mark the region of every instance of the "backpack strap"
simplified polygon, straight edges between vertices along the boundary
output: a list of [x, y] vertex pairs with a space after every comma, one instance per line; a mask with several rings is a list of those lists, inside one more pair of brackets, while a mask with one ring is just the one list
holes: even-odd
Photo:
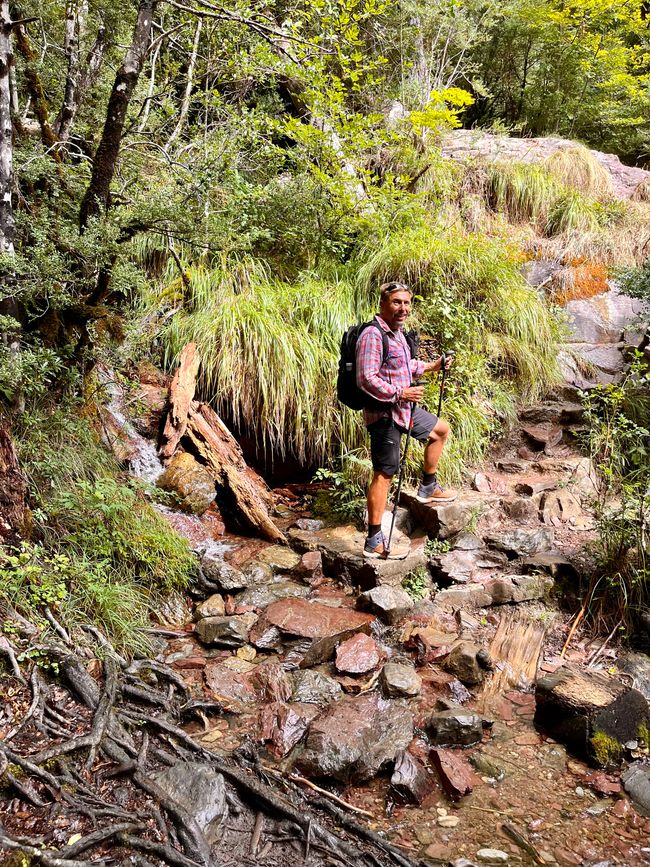
[[389, 352], [389, 340], [388, 335], [384, 329], [380, 325], [376, 318], [373, 318], [369, 324], [375, 327], [379, 332], [381, 336], [382, 340], [382, 366], [386, 362]]

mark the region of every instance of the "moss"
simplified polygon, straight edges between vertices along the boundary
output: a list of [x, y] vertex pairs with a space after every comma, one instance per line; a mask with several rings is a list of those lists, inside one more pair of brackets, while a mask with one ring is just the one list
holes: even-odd
[[592, 748], [593, 755], [596, 761], [600, 766], [605, 767], [611, 764], [617, 763], [620, 759], [622, 751], [622, 746], [616, 739], [602, 731], [597, 731], [590, 740]]
[[640, 723], [637, 729], [637, 737], [646, 747], [650, 747], [650, 728], [648, 722], [645, 721]]

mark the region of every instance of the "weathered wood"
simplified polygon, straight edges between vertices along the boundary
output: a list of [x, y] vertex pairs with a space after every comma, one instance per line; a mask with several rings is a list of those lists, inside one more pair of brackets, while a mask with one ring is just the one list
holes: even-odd
[[194, 398], [196, 387], [196, 379], [200, 363], [200, 357], [195, 343], [188, 343], [182, 350], [178, 367], [171, 382], [169, 392], [169, 402], [170, 406], [162, 436], [162, 442], [159, 452], [161, 459], [166, 462], [172, 457], [187, 427], [189, 409]]
[[24, 533], [26, 521], [25, 492], [25, 481], [19, 467], [16, 453], [8, 431], [0, 421], [0, 540], [10, 542], [17, 542]]
[[270, 518], [269, 512], [273, 505], [271, 493], [263, 479], [246, 464], [240, 447], [221, 419], [207, 404], [192, 402], [189, 410], [186, 435], [205, 462], [217, 485], [219, 502], [236, 513], [250, 529], [257, 531], [265, 538], [272, 541], [286, 541], [284, 536]]
[[648, 703], [642, 693], [603, 673], [567, 665], [537, 682], [535, 723], [580, 755], [597, 764], [606, 764], [617, 759], [620, 745], [637, 738], [640, 726], [647, 725], [649, 717]]

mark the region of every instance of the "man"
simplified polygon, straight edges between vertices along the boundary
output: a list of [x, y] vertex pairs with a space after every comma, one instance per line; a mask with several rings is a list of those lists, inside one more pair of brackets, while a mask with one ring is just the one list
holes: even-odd
[[[424, 386], [410, 384], [424, 374], [440, 370], [442, 357], [430, 363], [411, 358], [410, 349], [403, 333], [404, 324], [411, 310], [412, 296], [410, 289], [402, 283], [390, 282], [381, 286], [380, 309], [374, 320], [388, 336], [388, 353], [384, 362], [382, 336], [377, 326], [367, 327], [359, 337], [356, 350], [357, 385], [363, 391], [387, 406], [364, 410], [364, 421], [370, 434], [373, 477], [368, 490], [368, 531], [363, 554], [368, 558], [385, 557], [387, 540], [380, 529], [392, 477], [399, 471], [401, 434], [407, 433], [413, 412], [412, 437], [425, 444], [423, 477], [416, 498], [423, 503], [447, 503], [453, 501], [456, 495], [442, 489], [437, 480], [436, 470], [450, 431], [448, 423], [415, 405], [423, 399]], [[452, 360], [448, 358], [446, 365], [448, 370]]]

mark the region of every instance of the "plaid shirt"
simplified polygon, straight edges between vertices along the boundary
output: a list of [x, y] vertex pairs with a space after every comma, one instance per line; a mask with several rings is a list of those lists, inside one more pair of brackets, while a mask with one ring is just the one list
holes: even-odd
[[375, 399], [386, 402], [386, 411], [363, 409], [365, 426], [367, 426], [391, 413], [396, 425], [406, 429], [409, 425], [411, 410], [410, 402], [400, 400], [402, 391], [410, 386], [413, 380], [422, 375], [426, 363], [411, 358], [408, 344], [401, 330], [393, 332], [387, 323], [378, 314], [374, 318], [388, 335], [390, 347], [384, 364], [382, 337], [376, 327], [367, 327], [362, 333], [356, 346], [357, 378], [357, 386]]

